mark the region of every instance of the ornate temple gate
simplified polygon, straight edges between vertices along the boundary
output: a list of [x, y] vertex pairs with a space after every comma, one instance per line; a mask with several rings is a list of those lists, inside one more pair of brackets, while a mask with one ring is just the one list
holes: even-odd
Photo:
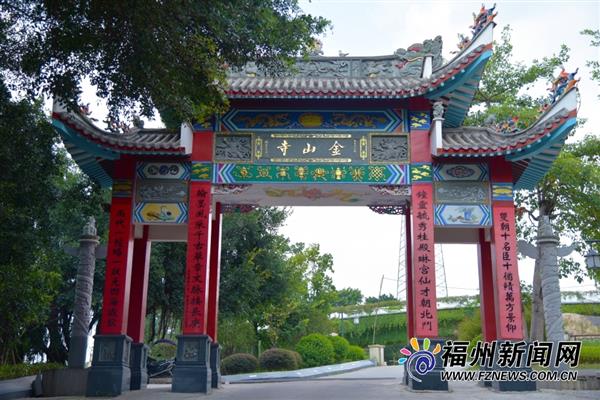
[[[491, 51], [494, 22], [485, 17], [454, 59], [442, 66], [440, 37], [382, 57], [316, 57], [298, 61], [296, 75], [276, 78], [265, 76], [252, 65], [230, 74], [230, 112], [205, 124], [183, 125], [180, 132], [134, 128], [121, 132], [106, 132], [96, 127], [85, 114], [70, 112], [55, 102], [53, 121], [71, 154], [84, 171], [103, 185], [113, 188], [102, 319], [95, 340], [93, 360], [88, 382], [88, 395], [112, 395], [145, 386], [146, 347], [143, 343], [150, 242], [172, 240], [187, 242], [184, 311], [172, 391], [209, 393], [219, 382], [217, 325], [221, 213], [248, 210], [258, 206], [367, 206], [378, 213], [403, 214], [406, 225], [408, 336], [439, 343], [435, 277], [435, 243], [477, 243], [484, 340], [523, 340], [521, 303], [516, 251], [513, 190], [533, 187], [555, 158], [576, 118], [576, 92], [570, 80], [531, 128], [506, 132], [499, 128], [461, 126]], [[447, 383], [440, 380], [441, 362], [420, 382], [406, 378], [412, 389], [447, 389]], [[494, 384], [499, 390], [518, 387], [505, 382]]]

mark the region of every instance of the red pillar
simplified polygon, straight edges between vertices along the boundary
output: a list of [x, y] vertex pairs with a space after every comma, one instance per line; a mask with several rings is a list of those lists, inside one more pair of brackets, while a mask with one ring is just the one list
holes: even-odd
[[182, 331], [183, 335], [190, 335], [207, 334], [208, 290], [207, 286], [209, 266], [210, 222], [212, 162], [213, 132], [195, 132], [193, 140], [192, 163], [192, 179], [189, 186], [189, 212], [185, 283], [183, 324]]
[[407, 333], [408, 339], [414, 337], [414, 326], [415, 320], [414, 316], [413, 287], [413, 274], [412, 251], [412, 242], [411, 219], [411, 211], [410, 207], [407, 207], [405, 218], [406, 251], [406, 297]]
[[208, 335], [212, 338], [213, 342], [217, 342], [218, 326], [218, 308], [219, 294], [220, 272], [221, 240], [221, 226], [222, 222], [221, 207], [221, 203], [216, 203], [215, 210], [213, 217], [211, 228], [211, 239], [210, 262], [209, 280], [208, 303], [208, 324], [207, 329]]
[[478, 257], [479, 265], [480, 297], [480, 309], [482, 325], [483, 339], [488, 342], [495, 341], [497, 337], [496, 330], [496, 326], [494, 292], [494, 271], [492, 261], [492, 250], [490, 241], [486, 240], [485, 229], [479, 229]]
[[522, 323], [522, 309], [517, 257], [515, 211], [512, 197], [505, 194], [496, 194], [495, 188], [512, 188], [512, 173], [511, 165], [502, 158], [490, 160], [490, 172], [492, 184], [492, 214], [493, 218], [492, 235], [492, 262], [494, 269], [494, 279], [496, 315], [497, 339], [521, 340], [523, 336]]
[[113, 178], [113, 192], [110, 213], [109, 234], [106, 263], [105, 282], [103, 296], [103, 310], [99, 330], [100, 334], [126, 334], [128, 317], [133, 241], [132, 208], [132, 191], [135, 168], [134, 160], [127, 158], [115, 160]]
[[131, 337], [134, 343], [140, 343], [144, 341], [145, 323], [149, 271], [150, 261], [151, 243], [148, 239], [148, 234], [149, 228], [147, 225], [143, 227], [143, 237], [134, 239], [132, 272], [129, 308], [129, 316], [127, 330], [127, 335]]
[[412, 185], [411, 204], [413, 221], [412, 232], [412, 268], [414, 322], [414, 336], [420, 338], [438, 338], [437, 303], [435, 276], [435, 257], [434, 224], [432, 169], [432, 158], [430, 149], [429, 132], [422, 130], [412, 130], [411, 135], [411, 181]]

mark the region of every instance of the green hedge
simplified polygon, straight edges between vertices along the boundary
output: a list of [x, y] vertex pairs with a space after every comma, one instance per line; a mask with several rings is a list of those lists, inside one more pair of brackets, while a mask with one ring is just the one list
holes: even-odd
[[[470, 340], [481, 332], [480, 308], [476, 307], [462, 307], [464, 308], [446, 309], [438, 310], [438, 322], [439, 332], [438, 336], [446, 339], [457, 340], [460, 335], [462, 340]], [[401, 313], [378, 315], [376, 323], [375, 343], [388, 346], [403, 344], [407, 341], [406, 324], [406, 313]], [[343, 325], [343, 335], [350, 343], [365, 347], [373, 342], [373, 328], [375, 315], [360, 317], [358, 324], [354, 324], [352, 319], [336, 320], [336, 326]], [[594, 303], [562, 305], [562, 311], [566, 313], [572, 313], [584, 315], [600, 315], [600, 304]], [[530, 320], [530, 308], [525, 306], [525, 315], [528, 325]], [[391, 360], [397, 357], [388, 351], [385, 358]]]
[[285, 371], [298, 369], [298, 364], [296, 356], [289, 350], [277, 348], [272, 348], [262, 353], [259, 358], [259, 362], [261, 370], [268, 371]]
[[335, 355], [333, 346], [330, 340], [324, 334], [311, 334], [301, 338], [296, 347], [296, 349], [301, 356], [305, 367], [313, 367], [335, 363]]
[[237, 353], [224, 358], [221, 362], [221, 371], [223, 375], [228, 375], [257, 372], [259, 365], [259, 361], [254, 355], [246, 353]]
[[600, 342], [596, 341], [583, 341], [580, 354], [580, 361], [579, 359], [580, 364], [600, 364]]
[[55, 363], [37, 363], [35, 364], [20, 364], [0, 365], [0, 380], [13, 379], [26, 376], [36, 375], [44, 371], [66, 368], [63, 364]]
[[347, 355], [350, 347], [348, 340], [340, 336], [328, 336], [328, 338], [332, 344], [334, 351], [335, 362], [337, 363], [342, 362], [347, 359], [348, 359]]
[[351, 361], [357, 361], [366, 359], [367, 357], [365, 350], [362, 347], [354, 345], [350, 345], [347, 351], [346, 356], [346, 360]]
[[153, 345], [152, 345], [150, 349], [149, 356], [157, 360], [167, 360], [175, 358], [176, 354], [177, 347], [171, 344], [167, 343], [158, 343]]

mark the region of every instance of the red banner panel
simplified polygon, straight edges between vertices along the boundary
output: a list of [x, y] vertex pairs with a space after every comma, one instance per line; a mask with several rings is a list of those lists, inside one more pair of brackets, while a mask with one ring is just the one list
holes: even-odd
[[495, 280], [497, 295], [497, 323], [498, 339], [514, 339], [519, 340], [523, 338], [520, 288], [520, 282], [518, 273], [515, 220], [514, 205], [493, 204], [493, 228]]
[[121, 198], [113, 197], [110, 212], [109, 236], [107, 252], [102, 317], [100, 327], [101, 334], [125, 334], [127, 327], [127, 318], [131, 272], [131, 264], [133, 240], [132, 229], [132, 199], [127, 197]]
[[415, 331], [415, 336], [421, 338], [433, 338], [438, 336], [435, 272], [434, 222], [433, 205], [433, 188], [431, 184], [414, 184], [412, 188], [412, 211], [413, 223], [412, 227], [413, 261], [413, 278]]
[[187, 254], [185, 284], [185, 292], [183, 326], [183, 334], [207, 334], [207, 296], [208, 266], [210, 222], [211, 182], [199, 182], [191, 181], [190, 185], [189, 198], [189, 212]]

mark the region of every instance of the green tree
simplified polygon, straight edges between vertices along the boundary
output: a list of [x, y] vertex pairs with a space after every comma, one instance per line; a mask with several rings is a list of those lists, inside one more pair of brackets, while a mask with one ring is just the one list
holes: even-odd
[[[522, 191], [516, 195], [518, 231], [526, 240], [533, 242], [537, 233], [537, 222], [543, 216], [548, 216], [558, 232], [565, 236], [578, 237], [594, 230], [598, 232], [598, 180], [598, 152], [594, 154], [597, 138], [589, 137], [580, 143], [566, 146], [548, 173], [533, 191]], [[482, 124], [492, 119], [505, 120], [514, 116], [519, 117], [519, 127], [526, 127], [537, 119], [540, 105], [546, 100], [544, 95], [532, 96], [530, 90], [536, 82], [550, 82], [560, 66], [569, 59], [568, 48], [562, 45], [558, 54], [538, 60], [534, 60], [528, 65], [513, 61], [512, 56], [512, 46], [510, 42], [510, 28], [503, 29], [501, 42], [496, 44], [494, 53], [487, 65], [473, 103], [477, 111], [470, 114], [465, 123], [472, 124]], [[533, 302], [531, 337], [535, 339], [543, 339], [543, 310], [541, 296], [541, 272], [539, 263], [536, 263], [533, 283], [532, 304]], [[584, 273], [580, 266], [571, 259], [562, 259], [561, 270], [563, 276], [573, 275], [580, 280]]]
[[7, 36], [0, 47], [0, 59], [7, 59], [6, 68], [20, 79], [17, 86], [32, 94], [43, 93], [65, 99], [73, 107], [81, 95], [81, 82], [87, 78], [97, 88], [96, 95], [107, 99], [112, 115], [116, 117], [120, 110], [140, 108], [142, 115], [151, 116], [155, 109], [170, 111], [179, 121], [220, 111], [227, 104], [223, 90], [226, 84], [226, 71], [252, 61], [272, 71], [281, 71], [293, 57], [308, 51], [315, 35], [322, 33], [328, 24], [327, 20], [302, 13], [296, 0], [166, 1], [140, 2], [129, 0], [110, 2], [100, 0], [45, 2], [30, 0], [0, 0], [0, 17], [7, 28]]
[[[590, 29], [585, 29], [580, 33], [584, 35], [590, 36], [591, 43], [590, 43], [592, 47], [600, 47], [600, 30], [598, 29], [594, 30]], [[585, 63], [591, 70], [591, 79], [600, 82], [600, 61], [596, 60], [590, 60]]]
[[27, 349], [22, 345], [27, 336], [29, 327], [43, 320], [58, 282], [57, 275], [43, 265], [50, 256], [46, 249], [50, 242], [48, 206], [57, 200], [51, 181], [59, 175], [59, 158], [54, 150], [56, 142], [55, 133], [44, 117], [40, 104], [32, 104], [26, 101], [12, 101], [9, 92], [0, 80], [0, 163], [2, 167], [0, 173], [0, 363], [13, 363], [21, 361]]
[[352, 288], [344, 288], [336, 292], [337, 298], [333, 304], [333, 306], [339, 307], [342, 306], [348, 306], [361, 304], [363, 300], [363, 295], [360, 289]]
[[166, 242], [162, 243], [153, 243], [151, 253], [147, 303], [147, 318], [146, 341], [150, 343], [157, 339], [161, 339], [169, 336], [173, 338], [180, 330], [180, 325], [183, 311], [184, 281], [186, 262], [186, 243]]
[[[32, 328], [29, 335], [29, 351], [33, 354], [45, 354], [48, 361], [63, 363], [67, 361], [70, 344], [70, 337], [74, 300], [75, 282], [79, 259], [64, 252], [66, 247], [77, 248], [82, 229], [88, 216], [94, 216], [97, 223], [98, 233], [104, 243], [107, 235], [108, 214], [104, 206], [107, 192], [103, 191], [85, 175], [75, 167], [74, 163], [67, 158], [65, 149], [56, 148], [61, 160], [60, 173], [51, 183], [56, 197], [52, 203], [46, 205], [49, 219], [48, 235], [49, 240], [44, 249], [47, 256], [42, 262], [45, 269], [60, 277], [57, 290], [50, 303], [49, 311], [42, 323]], [[89, 329], [99, 320], [101, 309], [101, 302], [104, 279], [104, 261], [98, 259], [94, 276], [94, 289], [92, 299], [92, 316]]]
[[396, 299], [392, 294], [382, 294], [378, 297], [376, 297], [370, 296], [365, 299], [365, 303], [368, 304], [397, 300]]
[[536, 83], [549, 81], [553, 78], [557, 68], [569, 59], [569, 48], [562, 45], [558, 53], [540, 60], [534, 59], [529, 65], [514, 61], [512, 56], [513, 46], [511, 42], [511, 28], [507, 25], [501, 33], [501, 42], [494, 42], [494, 53], [488, 62], [472, 103], [472, 108], [476, 110], [468, 115], [464, 125], [483, 125], [492, 118], [501, 121], [514, 117], [519, 117], [519, 127], [528, 126], [537, 119], [540, 106], [545, 100], [545, 95], [533, 97], [530, 90]]

